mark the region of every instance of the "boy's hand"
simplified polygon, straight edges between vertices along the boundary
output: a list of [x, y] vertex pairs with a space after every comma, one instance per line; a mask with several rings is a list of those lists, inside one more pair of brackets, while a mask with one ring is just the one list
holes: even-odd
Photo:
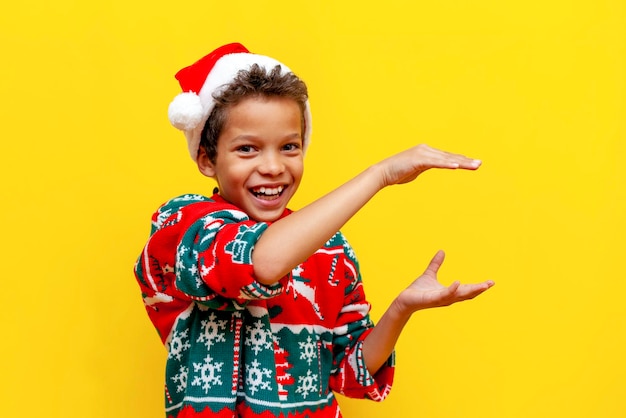
[[481, 161], [469, 158], [464, 156], [443, 151], [421, 144], [386, 159], [382, 161], [378, 164], [382, 171], [383, 179], [383, 187], [395, 184], [407, 183], [413, 180], [422, 173], [427, 170], [432, 168], [476, 170], [481, 165]]
[[442, 285], [437, 278], [437, 273], [444, 260], [445, 256], [444, 252], [440, 250], [436, 254], [423, 274], [419, 277], [400, 294], [394, 302], [396, 308], [401, 315], [409, 315], [418, 310], [437, 307], [447, 306], [462, 301], [474, 298], [496, 284], [491, 280], [476, 284], [461, 284], [457, 280], [447, 287]]
[[494, 285], [494, 281], [487, 281], [477, 284], [460, 284], [457, 280], [448, 287], [442, 285], [437, 278], [437, 273], [445, 257], [443, 251], [439, 251], [432, 259], [425, 272], [404, 290], [400, 294], [380, 319], [370, 334], [366, 337], [363, 347], [363, 357], [370, 373], [376, 373], [391, 353], [404, 327], [414, 312], [423, 309], [445, 306], [476, 297]]

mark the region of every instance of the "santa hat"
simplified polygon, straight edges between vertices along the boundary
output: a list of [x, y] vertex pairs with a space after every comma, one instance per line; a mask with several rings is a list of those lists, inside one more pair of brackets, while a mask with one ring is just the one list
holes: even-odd
[[[240, 70], [247, 70], [255, 63], [269, 71], [280, 64], [282, 74], [292, 72], [288, 67], [274, 59], [266, 56], [251, 53], [242, 45], [238, 43], [233, 43], [222, 46], [191, 65], [180, 70], [175, 77], [179, 82], [183, 92], [177, 95], [169, 105], [168, 116], [170, 121], [173, 126], [183, 131], [187, 139], [189, 154], [195, 162], [198, 152], [202, 130], [215, 104], [214, 95], [219, 95], [235, 78]], [[306, 101], [304, 114], [305, 122], [305, 131], [303, 137], [303, 151], [307, 147], [310, 141], [311, 129], [311, 114], [308, 100]]]

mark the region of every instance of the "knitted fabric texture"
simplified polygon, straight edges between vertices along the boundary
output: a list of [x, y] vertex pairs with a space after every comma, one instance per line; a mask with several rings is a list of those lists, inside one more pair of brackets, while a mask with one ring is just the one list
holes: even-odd
[[265, 286], [255, 281], [251, 257], [254, 245], [268, 225], [250, 220], [245, 214], [216, 195], [211, 198], [195, 195], [186, 195], [170, 200], [153, 215], [151, 236], [135, 266], [135, 274], [140, 287], [147, 312], [167, 350], [165, 393], [166, 413], [168, 417], [341, 417], [333, 391], [347, 396], [381, 401], [389, 394], [393, 380], [394, 356], [373, 376], [367, 371], [362, 356], [362, 342], [373, 327], [354, 252], [341, 233], [335, 235], [311, 257], [274, 285]]

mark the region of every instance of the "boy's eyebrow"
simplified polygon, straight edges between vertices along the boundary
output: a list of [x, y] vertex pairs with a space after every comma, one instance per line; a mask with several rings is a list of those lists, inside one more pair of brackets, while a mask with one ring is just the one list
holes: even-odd
[[[230, 140], [233, 142], [244, 142], [252, 140], [258, 140], [259, 138], [258, 136], [251, 134], [244, 134], [246, 133], [235, 136]], [[292, 140], [297, 139], [302, 140], [302, 136], [300, 132], [295, 132], [284, 136], [283, 140]]]
[[285, 139], [301, 139], [302, 141], [302, 137], [301, 133], [297, 132], [295, 132], [291, 134], [286, 136]]

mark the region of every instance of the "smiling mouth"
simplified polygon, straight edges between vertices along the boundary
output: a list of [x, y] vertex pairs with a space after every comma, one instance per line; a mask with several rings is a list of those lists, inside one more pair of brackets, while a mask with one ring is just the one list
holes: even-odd
[[280, 197], [285, 189], [283, 185], [274, 188], [266, 187], [260, 187], [251, 189], [252, 194], [256, 197], [261, 199], [268, 200], [272, 200]]

